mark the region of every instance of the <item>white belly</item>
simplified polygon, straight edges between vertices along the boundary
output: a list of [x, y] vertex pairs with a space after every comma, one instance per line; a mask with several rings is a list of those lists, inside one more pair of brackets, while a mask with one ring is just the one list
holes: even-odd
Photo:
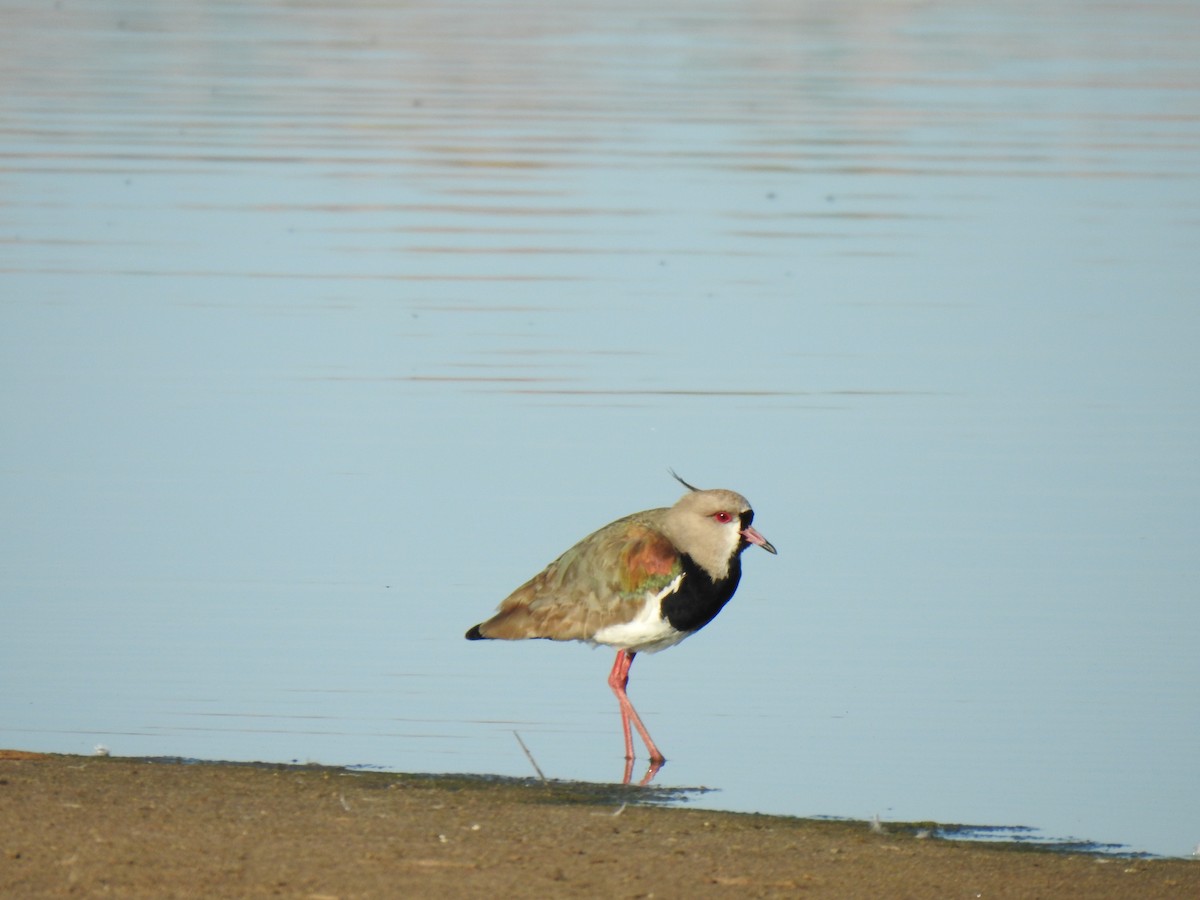
[[636, 652], [653, 653], [677, 644], [688, 636], [689, 632], [681, 632], [675, 629], [661, 616], [661, 600], [677, 590], [684, 576], [680, 574], [667, 586], [655, 594], [648, 594], [636, 617], [624, 623], [610, 625], [598, 630], [588, 642]]

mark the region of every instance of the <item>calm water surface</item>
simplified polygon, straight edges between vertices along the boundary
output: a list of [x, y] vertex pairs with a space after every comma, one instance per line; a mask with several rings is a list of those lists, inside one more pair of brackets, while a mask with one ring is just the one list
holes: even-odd
[[744, 492], [780, 556], [748, 551], [742, 590], [714, 625], [672, 652], [638, 659], [630, 693], [670, 760], [658, 783], [718, 788], [696, 802], [736, 810], [1030, 826], [1040, 838], [1075, 838], [1182, 856], [1200, 842], [1200, 618], [1196, 614], [1200, 568], [1200, 66], [1197, 4], [806, 2], [336, 4], [251, 2], [43, 4], [12, 0], [0, 38], [0, 745], [55, 751], [359, 764], [399, 770], [531, 774], [514, 729], [550, 777], [615, 781], [624, 769], [616, 705], [605, 683], [611, 653], [552, 643], [469, 645], [461, 633], [573, 541], [616, 516], [677, 499], [668, 465], [695, 483]]

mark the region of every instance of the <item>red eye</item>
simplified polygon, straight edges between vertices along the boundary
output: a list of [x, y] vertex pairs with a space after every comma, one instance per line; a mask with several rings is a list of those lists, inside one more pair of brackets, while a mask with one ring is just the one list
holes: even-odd
[[730, 513], [721, 510], [720, 512], [714, 513], [712, 517], [718, 522], [723, 524], [732, 521], [733, 517]]

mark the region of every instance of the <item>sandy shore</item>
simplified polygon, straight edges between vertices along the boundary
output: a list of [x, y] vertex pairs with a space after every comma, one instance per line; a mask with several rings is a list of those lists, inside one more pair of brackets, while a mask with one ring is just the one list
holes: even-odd
[[182, 763], [0, 751], [0, 897], [292, 897], [313, 898], [468, 897], [642, 897], [1119, 898], [1200, 898], [1200, 861], [1102, 858], [919, 838], [903, 829], [878, 834], [866, 825], [637, 805], [620, 801], [638, 796], [610, 788], [358, 772], [325, 768]]

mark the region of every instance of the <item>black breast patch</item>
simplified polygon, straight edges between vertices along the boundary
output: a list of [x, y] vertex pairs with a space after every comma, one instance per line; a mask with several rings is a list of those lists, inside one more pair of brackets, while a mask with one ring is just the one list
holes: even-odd
[[673, 628], [681, 632], [695, 632], [710, 622], [733, 596], [740, 580], [740, 554], [735, 554], [730, 561], [729, 570], [725, 578], [715, 581], [685, 554], [681, 554], [683, 577], [678, 590], [663, 599], [661, 603], [661, 613]]

